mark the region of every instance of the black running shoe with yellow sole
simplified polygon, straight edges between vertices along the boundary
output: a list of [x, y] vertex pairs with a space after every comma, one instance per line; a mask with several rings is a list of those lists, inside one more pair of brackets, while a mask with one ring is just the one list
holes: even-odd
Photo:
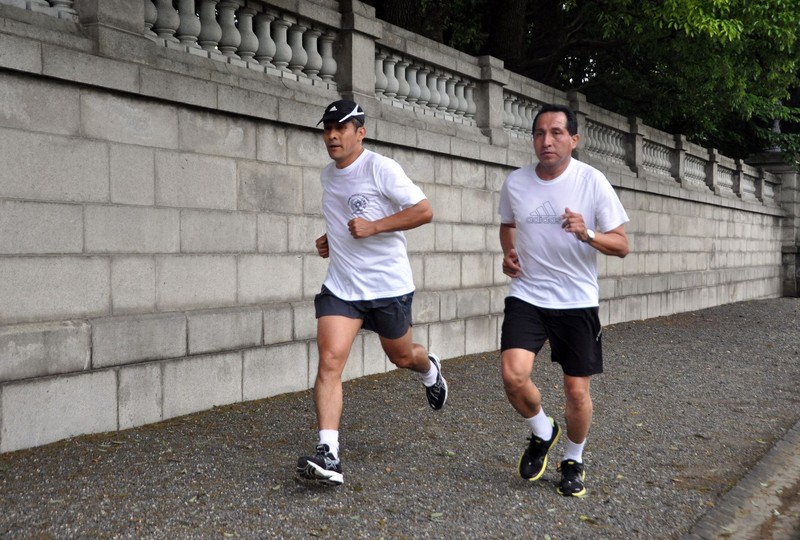
[[558, 467], [561, 473], [561, 479], [557, 488], [559, 494], [564, 496], [581, 497], [585, 496], [587, 492], [584, 484], [585, 474], [585, 469], [583, 463], [579, 463], [573, 460], [563, 460]]
[[552, 417], [548, 417], [553, 427], [551, 438], [546, 441], [532, 434], [529, 440], [528, 446], [520, 458], [518, 465], [518, 470], [521, 477], [530, 481], [537, 481], [543, 474], [547, 465], [547, 455], [549, 451], [557, 442], [559, 438], [561, 430]]

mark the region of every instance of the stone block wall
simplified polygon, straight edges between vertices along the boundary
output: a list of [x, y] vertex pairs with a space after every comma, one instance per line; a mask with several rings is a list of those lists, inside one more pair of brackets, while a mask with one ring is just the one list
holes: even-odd
[[[328, 159], [316, 124], [325, 105], [347, 88], [363, 91], [364, 74], [321, 85], [213, 58], [202, 58], [143, 37], [134, 40], [129, 31], [99, 37], [75, 20], [0, 5], [0, 257], [0, 452], [12, 451], [80, 434], [129, 428], [221, 405], [311, 388], [317, 367], [313, 298], [324, 278], [327, 262], [316, 255], [313, 240], [324, 232], [318, 174]], [[386, 27], [380, 47], [407, 45], [405, 53], [437, 62], [452, 75], [467, 60], [471, 77], [487, 76], [481, 96], [493, 96], [504, 80], [529, 103], [564, 102], [579, 110], [585, 139], [591, 122], [623, 134], [620, 145], [584, 141], [578, 156], [606, 172], [632, 219], [627, 226], [632, 250], [625, 260], [601, 257], [601, 321], [611, 324], [781, 294], [785, 210], [774, 200], [684, 183], [641, 158], [615, 158], [638, 137], [677, 147], [673, 140], [567, 95], [504, 72], [493, 59], [467, 59], [449, 50], [432, 49], [423, 37], [404, 43], [401, 30]], [[496, 207], [504, 176], [533, 159], [530, 137], [497, 117], [503, 106], [479, 113], [473, 121], [376, 95], [360, 97], [367, 111], [368, 147], [395, 158], [431, 199], [435, 222], [406, 233], [417, 290], [414, 303], [415, 339], [446, 358], [497, 350], [507, 280], [501, 272]], [[344, 375], [348, 379], [392, 370], [374, 334], [363, 333], [357, 339]], [[357, 18], [369, 19], [369, 7], [348, 1]], [[367, 34], [384, 28], [372, 19]], [[328, 24], [343, 24], [326, 11]], [[759, 175], [741, 164], [742, 175]]]

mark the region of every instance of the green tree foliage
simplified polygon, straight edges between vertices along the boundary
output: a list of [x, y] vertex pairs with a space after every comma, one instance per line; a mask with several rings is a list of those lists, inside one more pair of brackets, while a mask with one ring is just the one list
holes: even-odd
[[[373, 0], [379, 17], [472, 54], [489, 54], [504, 60], [506, 68], [554, 87], [583, 92], [591, 102], [624, 115], [639, 116], [646, 123], [668, 132], [685, 134], [693, 141], [715, 148], [732, 157], [742, 157], [777, 145], [797, 156], [800, 150], [800, 0], [443, 0]], [[404, 5], [410, 16], [403, 20], [394, 17], [390, 11]], [[780, 134], [775, 128], [775, 119], [780, 120]]]

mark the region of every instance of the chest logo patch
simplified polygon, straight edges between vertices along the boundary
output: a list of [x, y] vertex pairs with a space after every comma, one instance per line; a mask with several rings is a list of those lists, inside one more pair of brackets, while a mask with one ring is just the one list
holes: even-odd
[[368, 205], [368, 201], [367, 197], [361, 194], [354, 194], [348, 199], [348, 203], [350, 210], [353, 215], [360, 215], [364, 213]]
[[530, 213], [526, 220], [527, 223], [532, 224], [560, 224], [561, 222], [560, 216], [557, 214], [551, 203], [547, 201]]

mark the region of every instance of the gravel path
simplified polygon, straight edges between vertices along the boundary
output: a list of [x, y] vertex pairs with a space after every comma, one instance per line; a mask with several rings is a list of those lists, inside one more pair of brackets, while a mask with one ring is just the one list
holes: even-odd
[[[505, 399], [499, 374], [499, 352], [471, 355], [443, 362], [451, 393], [444, 411], [429, 411], [420, 379], [402, 370], [346, 382], [341, 444], [345, 484], [337, 488], [312, 487], [294, 479], [297, 453], [309, 453], [317, 440], [311, 391], [225, 407], [119, 433], [80, 437], [34, 449], [0, 455], [0, 538], [102, 537], [107, 538], [540, 538], [681, 538], [800, 420], [800, 298], [785, 298], [739, 303], [701, 311], [606, 327], [604, 337], [606, 373], [593, 379], [594, 422], [585, 454], [588, 496], [582, 499], [562, 498], [555, 493], [556, 465], [564, 448], [559, 442], [543, 480], [530, 484], [516, 476], [516, 462], [527, 441], [524, 425]], [[561, 372], [545, 348], [537, 360], [534, 377], [543, 394], [546, 412], [563, 419]]]

